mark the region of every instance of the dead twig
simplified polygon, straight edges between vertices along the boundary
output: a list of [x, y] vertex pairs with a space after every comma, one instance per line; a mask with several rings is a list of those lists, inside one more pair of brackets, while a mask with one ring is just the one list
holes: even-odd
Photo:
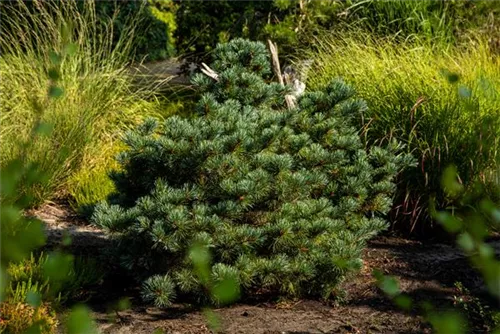
[[281, 69], [279, 61], [277, 45], [270, 40], [268, 40], [268, 44], [271, 55], [272, 60], [273, 70], [278, 79], [279, 83], [284, 86], [285, 85], [281, 71]]
[[[278, 50], [277, 45], [270, 40], [268, 40], [268, 44], [271, 55], [273, 68], [274, 72], [277, 77], [280, 84], [284, 86], [285, 86], [285, 84], [281, 71], [280, 62], [279, 64]], [[296, 102], [296, 100], [295, 96], [287, 94], [286, 96], [285, 94], [285, 99], [288, 109], [293, 109], [296, 105], [295, 100]]]
[[219, 81], [219, 77], [218, 74], [207, 65], [204, 63], [202, 63], [201, 66], [202, 67], [201, 70], [204, 74], [213, 79], [217, 82]]

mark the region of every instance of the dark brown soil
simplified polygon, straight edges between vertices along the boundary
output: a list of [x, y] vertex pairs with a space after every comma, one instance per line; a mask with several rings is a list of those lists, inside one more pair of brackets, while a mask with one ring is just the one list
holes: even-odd
[[[377, 288], [372, 273], [375, 268], [387, 275], [398, 277], [402, 291], [410, 295], [417, 304], [425, 300], [439, 307], [452, 307], [454, 297], [458, 292], [453, 286], [455, 282], [460, 282], [473, 292], [481, 293], [483, 284], [476, 272], [469, 266], [464, 256], [453, 246], [442, 244], [429, 244], [387, 236], [377, 238], [370, 242], [364, 253], [364, 267], [361, 272], [347, 279], [341, 290], [346, 291], [346, 296], [333, 305], [311, 300], [281, 301], [262, 301], [251, 304], [240, 304], [213, 310], [218, 317], [219, 333], [276, 334], [349, 333], [431, 333], [430, 328], [415, 311], [409, 314], [400, 310]], [[176, 305], [169, 309], [163, 310], [143, 305], [137, 295], [137, 289], [123, 284], [116, 278], [101, 287], [100, 297], [90, 302], [97, 322], [102, 333], [152, 333], [156, 330], [170, 334], [193, 333], [212, 333], [202, 310], [197, 310], [184, 305]], [[34, 213], [46, 222], [47, 232], [53, 243], [57, 243], [64, 230], [71, 234], [75, 253], [98, 254], [113, 242], [105, 233], [75, 218], [66, 207], [59, 205], [47, 205]], [[111, 302], [123, 296], [131, 297], [133, 307], [126, 311], [107, 313], [107, 308]], [[490, 244], [498, 251], [500, 247], [500, 242], [494, 241]]]

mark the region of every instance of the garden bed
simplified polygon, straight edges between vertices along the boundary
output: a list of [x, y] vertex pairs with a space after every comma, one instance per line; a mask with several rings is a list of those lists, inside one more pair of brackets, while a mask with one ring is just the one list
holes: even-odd
[[[381, 270], [384, 274], [394, 276], [399, 280], [401, 289], [417, 301], [428, 301], [439, 307], [453, 306], [454, 298], [461, 294], [453, 285], [459, 281], [473, 293], [482, 293], [482, 282], [470, 266], [461, 252], [452, 246], [444, 244], [426, 244], [390, 236], [382, 236], [371, 241], [364, 252], [364, 269], [357, 275], [347, 279], [343, 286], [347, 294], [335, 306], [312, 300], [276, 300], [266, 299], [249, 301], [224, 308], [215, 309], [222, 333], [421, 333], [430, 332], [430, 328], [418, 314], [407, 314], [396, 307], [376, 286], [372, 273], [374, 269]], [[150, 307], [141, 302], [137, 287], [123, 279], [120, 283], [116, 277], [103, 284], [89, 302], [102, 333], [152, 333], [159, 328], [165, 333], [211, 333], [202, 311], [187, 305], [175, 304], [166, 310]], [[72, 251], [79, 254], [95, 254], [96, 249], [101, 253], [112, 241], [102, 232], [76, 217], [67, 206], [59, 204], [49, 204], [33, 213], [45, 221], [50, 244], [55, 245], [65, 230], [72, 236]], [[109, 312], [110, 303], [122, 297], [131, 297], [132, 307], [125, 311]], [[494, 240], [489, 243], [499, 252], [500, 242]]]

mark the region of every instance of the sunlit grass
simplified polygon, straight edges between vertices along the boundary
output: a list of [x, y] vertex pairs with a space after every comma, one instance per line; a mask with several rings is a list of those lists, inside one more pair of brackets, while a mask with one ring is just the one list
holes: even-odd
[[456, 47], [440, 45], [436, 47], [428, 43], [407, 43], [390, 39], [378, 39], [365, 35], [353, 34], [348, 36], [332, 35], [318, 39], [315, 50], [310, 51], [309, 56], [314, 60], [308, 79], [308, 87], [316, 89], [335, 77], [342, 77], [349, 83], [353, 84], [359, 95], [367, 101], [370, 110], [359, 118], [367, 143], [382, 143], [393, 136], [407, 144], [407, 148], [419, 159], [419, 167], [406, 172], [403, 177], [395, 211], [395, 220], [404, 222], [410, 230], [420, 221], [428, 222], [428, 200], [435, 197], [440, 208], [444, 208], [452, 204], [440, 190], [440, 179], [443, 169], [450, 164], [456, 164], [463, 183], [467, 185], [476, 180], [499, 179], [496, 174], [499, 158], [498, 152], [500, 133], [500, 58], [490, 50], [488, 44], [481, 38], [471, 38], [467, 45]]
[[[52, 125], [53, 130], [50, 136], [38, 138], [28, 153], [27, 159], [40, 165], [41, 169], [48, 174], [49, 180], [45, 186], [36, 190], [35, 204], [62, 194], [72, 194], [78, 203], [84, 193], [98, 193], [101, 198], [108, 188], [105, 174], [94, 175], [106, 170], [111, 160], [110, 153], [122, 132], [138, 123], [144, 116], [158, 113], [157, 104], [152, 98], [154, 92], [149, 86], [140, 88], [134, 85], [128, 63], [134, 46], [135, 27], [139, 16], [131, 17], [119, 39], [114, 41], [111, 21], [98, 24], [93, 1], [78, 2], [74, 1], [51, 2], [37, 1], [33, 3], [34, 10], [30, 10], [23, 1], [18, 1], [14, 10], [10, 7], [8, 15], [2, 15], [2, 33], [0, 39], [2, 54], [0, 61], [1, 126], [0, 137], [2, 144], [0, 159], [2, 164], [20, 153], [18, 143], [28, 138], [36, 113], [35, 103], [39, 103], [44, 111], [43, 120]], [[45, 99], [49, 81], [48, 72], [55, 53], [62, 55], [58, 84], [64, 91], [62, 96], [54, 100]], [[85, 185], [75, 181], [75, 177], [82, 169], [93, 175]], [[64, 56], [67, 46], [73, 49], [70, 55]], [[76, 7], [84, 6], [83, 10]]]

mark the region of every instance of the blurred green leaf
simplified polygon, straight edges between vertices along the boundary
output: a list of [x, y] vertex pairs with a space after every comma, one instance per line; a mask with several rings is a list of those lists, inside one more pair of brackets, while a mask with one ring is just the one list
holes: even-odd
[[153, 334], [165, 334], [165, 331], [163, 329], [159, 328], [158, 328], [154, 330]]
[[444, 70], [441, 70], [441, 74], [447, 79], [449, 83], [454, 84], [458, 82], [460, 78], [459, 74], [452, 72], [446, 69], [442, 69]]
[[458, 92], [459, 96], [465, 99], [468, 99], [472, 97], [472, 92], [468, 87], [464, 86], [460, 86], [458, 89]]
[[119, 299], [117, 306], [117, 311], [123, 311], [127, 310], [131, 308], [131, 303], [130, 298], [126, 297]]
[[381, 283], [381, 289], [387, 294], [392, 297], [397, 295], [400, 293], [399, 286], [397, 279], [394, 277], [385, 277], [385, 278]]
[[463, 226], [463, 222], [456, 217], [446, 212], [437, 212], [434, 217], [439, 223], [443, 225], [447, 232], [451, 233], [455, 233], [459, 232], [462, 228]]
[[10, 262], [8, 261], [16, 262], [20, 261], [24, 258], [28, 257], [32, 250], [45, 244], [46, 237], [44, 231], [43, 224], [37, 220], [29, 220], [31, 221], [22, 220], [19, 210], [11, 206], [6, 207], [2, 205], [2, 210], [0, 210], [0, 216], [2, 223], [2, 227], [1, 240], [0, 244], [2, 261]]
[[456, 334], [467, 333], [467, 329], [466, 322], [460, 314], [456, 312], [449, 311], [441, 314], [431, 314], [428, 318], [431, 323], [436, 334]]
[[53, 51], [50, 51], [49, 54], [49, 58], [52, 64], [56, 66], [60, 65], [62, 59], [60, 55], [57, 53]]
[[86, 307], [82, 305], [78, 305], [73, 308], [70, 313], [66, 321], [67, 334], [97, 334], [98, 332], [94, 322], [91, 317], [90, 310]]
[[451, 197], [455, 197], [460, 194], [463, 190], [463, 186], [458, 182], [458, 174], [456, 166], [451, 165], [445, 169], [442, 178], [441, 184], [443, 189], [447, 194], [447, 195]]
[[482, 75], [479, 81], [479, 86], [482, 93], [489, 99], [493, 100], [498, 93], [495, 87], [495, 84], [490, 80], [483, 75]]
[[194, 244], [190, 249], [189, 253], [189, 257], [193, 263], [195, 271], [197, 275], [205, 286], [210, 283], [210, 271], [209, 266], [211, 261], [211, 257], [207, 247], [199, 244]]
[[40, 324], [41, 323], [34, 323], [34, 324], [30, 326], [27, 330], [22, 333], [24, 334], [43, 334], [42, 331]]
[[9, 278], [5, 269], [3, 265], [3, 261], [2, 260], [2, 264], [0, 267], [0, 303], [4, 301], [6, 289], [9, 283]]
[[220, 327], [220, 323], [219, 319], [213, 310], [207, 308], [203, 310], [204, 317], [206, 318], [208, 325], [212, 332], [216, 333], [219, 331]]
[[[33, 166], [32, 168], [28, 168], [26, 171], [25, 176], [25, 181], [24, 179], [26, 186], [27, 186], [35, 184], [43, 184], [46, 180], [46, 175], [39, 169]], [[30, 203], [26, 204], [29, 205], [29, 204]]]
[[470, 234], [465, 232], [465, 233], [460, 234], [457, 239], [457, 244], [463, 249], [467, 252], [472, 252], [474, 249], [474, 241], [470, 235]]
[[391, 276], [387, 276], [378, 270], [374, 270], [373, 275], [376, 279], [377, 280], [377, 284], [382, 291], [392, 298], [400, 294], [399, 284], [396, 278]]
[[[2, 220], [2, 232], [1, 236], [6, 238], [17, 233], [15, 232], [23, 226], [21, 224], [17, 225], [16, 224], [20, 219], [21, 221], [22, 216], [19, 210], [14, 207], [10, 206], [3, 206], [0, 212], [0, 216]], [[5, 254], [2, 253], [2, 259]]]
[[39, 293], [31, 291], [29, 291], [26, 296], [26, 302], [33, 307], [35, 307], [35, 308], [41, 305], [41, 296]]
[[60, 98], [64, 93], [63, 89], [60, 87], [55, 86], [51, 86], [49, 89], [49, 93], [48, 93], [51, 98]]
[[43, 112], [43, 108], [44, 109], [42, 105], [38, 100], [34, 98], [30, 98], [29, 100], [30, 104], [31, 107], [37, 116], [40, 117]]
[[485, 261], [481, 262], [478, 266], [482, 274], [488, 288], [489, 293], [495, 296], [500, 297], [500, 262], [493, 259], [488, 259]]
[[55, 81], [59, 80], [60, 76], [58, 69], [52, 68], [48, 70], [48, 76], [51, 80]]
[[22, 162], [19, 160], [15, 160], [7, 163], [6, 165], [2, 166], [2, 173], [0, 173], [0, 194], [3, 200], [7, 197], [11, 196], [15, 194], [17, 189], [16, 188], [18, 182], [22, 175], [21, 172], [23, 169]]
[[70, 56], [75, 54], [76, 53], [78, 48], [76, 44], [74, 43], [69, 43], [65, 45], [64, 52], [65, 54]]
[[425, 313], [429, 313], [433, 311], [433, 305], [429, 302], [424, 300], [420, 303], [420, 307]]
[[200, 265], [204, 265], [209, 264], [211, 260], [209, 252], [207, 247], [202, 245], [196, 244], [191, 247], [190, 252], [190, 257], [193, 262], [193, 264], [198, 266]]
[[60, 28], [60, 33], [63, 45], [64, 45], [64, 49], [69, 45], [71, 44], [71, 40], [73, 35], [73, 32], [75, 28], [75, 24], [71, 21], [65, 21], [63, 25]]
[[495, 254], [493, 247], [487, 244], [483, 243], [482, 242], [479, 246], [479, 256], [486, 258], [493, 258]]
[[62, 244], [63, 246], [67, 246], [71, 245], [72, 241], [71, 235], [69, 233], [65, 232], [64, 233], [62, 239]]
[[240, 288], [238, 283], [236, 279], [232, 277], [229, 277], [216, 284], [212, 289], [212, 293], [214, 297], [219, 303], [224, 304], [228, 304], [234, 301], [239, 298], [240, 292]]
[[64, 281], [67, 277], [73, 266], [73, 256], [69, 254], [65, 254], [56, 251], [48, 255], [48, 257], [43, 267], [45, 277], [51, 281]]
[[475, 215], [467, 217], [466, 222], [467, 220], [467, 227], [468, 233], [472, 236], [474, 240], [482, 240], [486, 237], [488, 236], [489, 232], [488, 233], [488, 228], [485, 223], [483, 218], [479, 215], [475, 214]]
[[500, 223], [500, 210], [498, 209], [496, 209], [492, 211], [492, 216], [494, 220], [498, 223]]
[[35, 130], [36, 134], [46, 136], [50, 135], [52, 132], [54, 127], [53, 124], [48, 123], [44, 122], [40, 122]]
[[399, 295], [394, 298], [394, 300], [395, 304], [402, 309], [406, 311], [410, 311], [412, 307], [412, 300], [409, 296], [400, 294], [402, 295]]

